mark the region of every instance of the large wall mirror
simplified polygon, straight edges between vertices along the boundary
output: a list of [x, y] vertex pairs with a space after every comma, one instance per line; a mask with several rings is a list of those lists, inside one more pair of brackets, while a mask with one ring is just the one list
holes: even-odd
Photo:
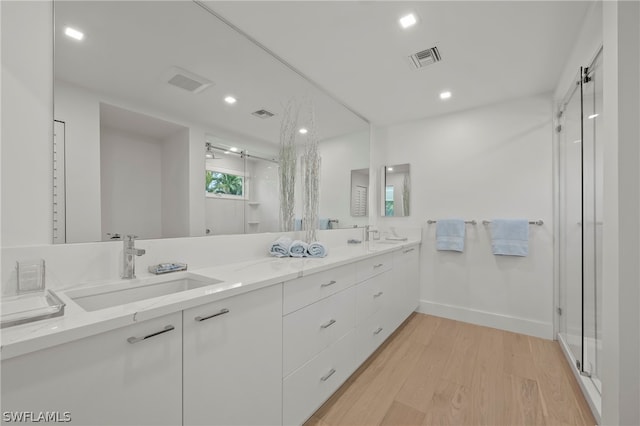
[[411, 191], [410, 164], [398, 164], [400, 165], [383, 166], [381, 173], [382, 180], [381, 185], [381, 216], [390, 216], [401, 217], [410, 215], [410, 199]]
[[[320, 227], [351, 227], [367, 223], [365, 217], [351, 215], [352, 196], [348, 183], [353, 169], [369, 168], [369, 124], [219, 18], [215, 12], [216, 2], [166, 1], [55, 1], [54, 96], [55, 137], [54, 142], [54, 242], [66, 243], [110, 240], [131, 232], [143, 239], [279, 231], [278, 154], [282, 113], [286, 104], [293, 100], [300, 106], [299, 127], [306, 126], [313, 106], [321, 156], [320, 207]], [[301, 197], [296, 197], [296, 216], [302, 217]], [[306, 135], [298, 134], [297, 141], [302, 152]]]

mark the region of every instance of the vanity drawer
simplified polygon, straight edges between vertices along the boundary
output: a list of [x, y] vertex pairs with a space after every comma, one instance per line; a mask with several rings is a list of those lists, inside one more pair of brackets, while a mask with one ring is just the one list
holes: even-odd
[[393, 264], [393, 257], [392, 253], [388, 253], [363, 260], [357, 263], [356, 270], [357, 282], [363, 281], [369, 278], [391, 269]]
[[351, 374], [355, 370], [356, 364], [355, 329], [346, 335], [303, 366], [284, 379], [283, 386], [283, 425], [300, 425], [312, 415]]
[[284, 283], [284, 291], [283, 314], [287, 314], [338, 292], [352, 286], [355, 282], [355, 264], [350, 264], [307, 276], [290, 281]]
[[387, 313], [382, 310], [373, 314], [362, 322], [358, 324], [356, 331], [357, 355], [357, 365], [362, 364], [385, 340], [391, 334], [391, 330]]
[[389, 299], [391, 296], [391, 283], [392, 271], [386, 271], [367, 280], [361, 283], [356, 286], [356, 316], [358, 325], [375, 313], [386, 309], [389, 304]]
[[283, 322], [283, 376], [286, 376], [345, 335], [355, 327], [356, 287], [351, 287], [329, 297], [291, 313], [284, 317]]

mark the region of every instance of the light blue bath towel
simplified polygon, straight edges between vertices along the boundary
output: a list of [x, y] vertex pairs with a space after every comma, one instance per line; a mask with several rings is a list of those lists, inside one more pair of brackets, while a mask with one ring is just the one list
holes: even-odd
[[524, 256], [528, 256], [529, 228], [528, 219], [492, 219], [491, 226], [492, 250], [494, 255]]
[[436, 249], [440, 251], [452, 251], [463, 252], [464, 248], [465, 232], [465, 223], [463, 219], [438, 219], [436, 226]]
[[327, 249], [325, 245], [320, 242], [314, 242], [310, 244], [309, 245], [307, 250], [309, 258], [310, 257], [315, 257], [319, 258], [324, 257], [327, 255]]
[[304, 257], [308, 256], [308, 251], [307, 253], [308, 245], [306, 242], [299, 240], [294, 240], [291, 245], [289, 249], [289, 255], [292, 257]]
[[271, 244], [270, 251], [270, 255], [277, 257], [289, 257], [289, 250], [292, 243], [292, 239], [288, 237], [280, 237]]

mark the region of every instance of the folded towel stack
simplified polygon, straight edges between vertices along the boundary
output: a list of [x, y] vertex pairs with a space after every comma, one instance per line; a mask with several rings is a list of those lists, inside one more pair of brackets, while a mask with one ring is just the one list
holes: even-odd
[[327, 255], [328, 251], [327, 247], [321, 242], [314, 242], [310, 244], [300, 240], [293, 240], [287, 237], [280, 237], [271, 244], [269, 252], [272, 256], [279, 257], [308, 257], [321, 258]]
[[292, 257], [306, 257], [307, 255], [307, 251], [308, 245], [306, 242], [299, 240], [294, 240], [291, 245], [289, 249], [289, 255]]
[[320, 242], [316, 242], [309, 244], [307, 251], [309, 257], [313, 257], [320, 258], [325, 257], [327, 254], [327, 248]]
[[290, 257], [289, 250], [292, 243], [292, 239], [287, 237], [280, 237], [271, 244], [270, 251], [270, 255], [277, 257]]
[[494, 255], [528, 256], [529, 226], [528, 219], [492, 219], [491, 226], [492, 250]]
[[452, 251], [463, 252], [464, 248], [465, 232], [465, 223], [463, 219], [438, 219], [436, 227], [436, 249], [440, 251]]

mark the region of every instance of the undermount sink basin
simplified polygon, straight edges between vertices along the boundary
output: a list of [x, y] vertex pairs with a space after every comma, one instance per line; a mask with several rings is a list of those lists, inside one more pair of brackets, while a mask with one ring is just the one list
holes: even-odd
[[68, 291], [65, 294], [86, 311], [93, 311], [140, 301], [190, 290], [203, 287], [222, 282], [222, 281], [214, 279], [186, 277], [168, 279], [164, 277], [160, 282], [156, 277], [147, 280], [134, 283], [124, 280], [118, 283]]

